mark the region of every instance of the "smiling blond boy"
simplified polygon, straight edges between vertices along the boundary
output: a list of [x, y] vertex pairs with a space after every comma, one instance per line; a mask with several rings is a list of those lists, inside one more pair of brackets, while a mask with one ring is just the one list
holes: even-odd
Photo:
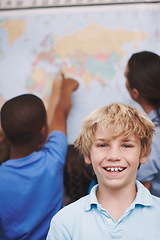
[[139, 164], [144, 164], [151, 151], [152, 139], [154, 131], [154, 124], [150, 121], [148, 117], [136, 109], [124, 104], [115, 103], [108, 106], [95, 110], [84, 119], [79, 135], [75, 142], [75, 147], [77, 147], [84, 156], [87, 164], [92, 164], [94, 170], [98, 181], [98, 185], [94, 186], [90, 194], [71, 204], [63, 209], [53, 217], [48, 235], [47, 240], [71, 239], [76, 240], [86, 240], [90, 239], [95, 240], [109, 240], [113, 239], [134, 240], [155, 240], [160, 239], [159, 220], [160, 222], [160, 199], [153, 196], [150, 193], [140, 182], [136, 181], [136, 175]]

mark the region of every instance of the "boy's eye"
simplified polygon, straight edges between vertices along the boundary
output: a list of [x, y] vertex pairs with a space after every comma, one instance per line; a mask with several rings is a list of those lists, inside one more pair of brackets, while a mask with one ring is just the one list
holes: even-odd
[[123, 147], [126, 148], [130, 148], [132, 146], [128, 144], [124, 144]]
[[103, 147], [102, 148], [107, 146], [105, 145], [107, 144], [99, 144], [99, 147]]

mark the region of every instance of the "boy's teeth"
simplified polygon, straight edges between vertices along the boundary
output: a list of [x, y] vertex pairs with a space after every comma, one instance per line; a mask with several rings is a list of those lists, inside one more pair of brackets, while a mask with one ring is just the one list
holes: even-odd
[[121, 167], [114, 167], [116, 168], [112, 167], [109, 167], [105, 169], [108, 171], [115, 172], [122, 171], [124, 169]]
[[120, 167], [119, 166], [118, 170], [121, 171], [124, 169]]

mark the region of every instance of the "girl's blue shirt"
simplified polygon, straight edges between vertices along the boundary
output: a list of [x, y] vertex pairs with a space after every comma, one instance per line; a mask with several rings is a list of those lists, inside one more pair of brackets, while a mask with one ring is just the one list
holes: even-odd
[[155, 125], [155, 132], [153, 136], [152, 143], [152, 148], [151, 153], [148, 158], [146, 163], [145, 164], [141, 164], [140, 168], [137, 173], [137, 180], [144, 182], [151, 181], [151, 185], [150, 192], [154, 195], [160, 197], [160, 124], [159, 122], [160, 120], [157, 115], [157, 111], [155, 110], [154, 110], [149, 113], [148, 117], [152, 120]]

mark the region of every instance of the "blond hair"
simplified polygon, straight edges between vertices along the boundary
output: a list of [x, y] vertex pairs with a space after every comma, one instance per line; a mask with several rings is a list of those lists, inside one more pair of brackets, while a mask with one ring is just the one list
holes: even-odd
[[104, 131], [108, 128], [113, 137], [117, 137], [124, 133], [124, 137], [130, 137], [134, 132], [140, 140], [141, 144], [141, 153], [140, 157], [147, 156], [151, 151], [152, 142], [152, 138], [154, 130], [154, 125], [150, 119], [148, 118], [146, 114], [141, 112], [135, 108], [132, 107], [125, 104], [119, 103], [112, 103], [114, 104], [97, 109], [92, 112], [86, 117], [82, 123], [81, 129], [78, 137], [74, 143], [75, 147], [79, 149], [80, 152], [90, 158], [90, 152], [91, 146], [94, 141], [95, 132], [98, 126], [101, 126]]

